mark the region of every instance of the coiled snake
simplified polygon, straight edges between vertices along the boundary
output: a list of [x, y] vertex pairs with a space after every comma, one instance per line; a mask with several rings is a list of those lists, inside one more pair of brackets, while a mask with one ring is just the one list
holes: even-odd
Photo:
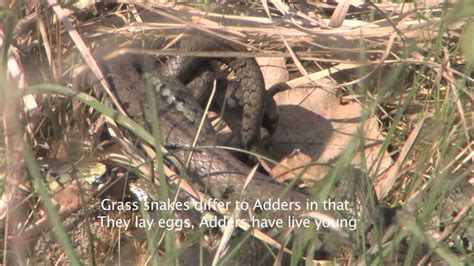
[[[257, 200], [264, 201], [274, 199], [279, 196], [285, 201], [298, 203], [302, 206], [311, 199], [307, 195], [294, 190], [286, 191], [284, 186], [257, 172], [244, 190], [245, 180], [250, 170], [246, 165], [224, 150], [210, 147], [215, 146], [213, 129], [208, 120], [204, 120], [203, 126], [200, 130], [196, 145], [191, 156], [190, 151], [201, 120], [205, 115], [199, 102], [208, 94], [206, 89], [198, 91], [185, 87], [181, 81], [192, 87], [209, 87], [197, 79], [209, 80], [208, 71], [194, 73], [190, 71], [199, 67], [206, 59], [195, 60], [190, 58], [177, 57], [168, 59], [158, 74], [150, 69], [132, 63], [116, 62], [104, 62], [104, 66], [108, 69], [108, 77], [116, 93], [129, 115], [138, 119], [142, 110], [148, 110], [147, 83], [159, 102], [156, 114], [159, 120], [163, 145], [183, 164], [190, 158], [186, 172], [199, 189], [212, 197], [227, 201], [241, 200], [243, 196], [252, 207]], [[237, 96], [238, 91], [231, 92], [230, 96], [235, 98], [243, 113], [242, 140], [245, 146], [252, 148], [260, 137], [259, 129], [262, 124], [271, 132], [278, 117], [274, 111], [276, 107], [270, 96], [265, 95], [261, 74], [255, 62], [249, 59], [242, 60], [225, 58], [217, 61], [227, 64], [236, 74], [240, 82], [238, 89], [242, 90], [241, 96]], [[264, 245], [254, 239], [250, 239], [247, 246], [242, 247], [237, 259], [230, 262], [240, 265], [252, 265], [261, 263], [266, 254]], [[283, 210], [269, 214], [274, 219], [300, 215], [306, 210]], [[152, 194], [141, 185], [134, 185], [132, 190], [137, 194], [144, 194], [153, 199], [159, 199], [158, 195]], [[216, 42], [211, 40], [210, 49], [214, 49]], [[183, 49], [193, 50], [184, 42]], [[196, 43], [202, 43], [203, 39], [197, 39]], [[260, 210], [252, 210], [258, 214]]]
[[[178, 74], [183, 73], [182, 68], [187, 68], [197, 62], [185, 59], [176, 64], [179, 58], [173, 58], [168, 62], [174, 66], [166, 65], [159, 76], [133, 64], [120, 62], [109, 62], [105, 64], [108, 69], [108, 76], [120, 101], [131, 116], [137, 116], [148, 104], [146, 83], [150, 86], [156, 96], [158, 106], [156, 110], [162, 137], [162, 144], [184, 165], [188, 158], [201, 118], [205, 115], [202, 108], [188, 89], [169, 71], [171, 67], [179, 66], [174, 73]], [[199, 133], [195, 149], [190, 157], [187, 173], [199, 189], [212, 197], [231, 202], [242, 199], [242, 194], [251, 207], [257, 200], [264, 201], [278, 197], [285, 190], [284, 186], [259, 173], [255, 174], [248, 185], [248, 189], [244, 190], [245, 180], [250, 171], [248, 167], [225, 150], [211, 147], [215, 146], [213, 129], [207, 118]], [[243, 124], [242, 137], [247, 145], [252, 146], [260, 136], [258, 132], [263, 119], [269, 125], [277, 120], [271, 112], [275, 107], [272, 98], [265, 99], [262, 76], [255, 61], [248, 59], [243, 60], [221, 59], [236, 72], [241, 83], [244, 98], [241, 102], [243, 106]], [[257, 256], [247, 254], [255, 253], [258, 248], [266, 249], [262, 244], [253, 244], [254, 248], [242, 247], [243, 256], [235, 263], [254, 264], [263, 256], [258, 252]], [[302, 207], [309, 197], [299, 192], [289, 191], [281, 197], [284, 201], [301, 203]], [[291, 210], [287, 211], [284, 210], [270, 214], [272, 218], [285, 218], [291, 215], [297, 215], [302, 212]], [[143, 194], [148, 192], [139, 191], [140, 187], [134, 186], [135, 193]], [[265, 102], [270, 102], [269, 108], [264, 116]], [[246, 128], [246, 123], [259, 128]], [[149, 198], [157, 198], [155, 195]], [[198, 147], [208, 147], [202, 149]]]

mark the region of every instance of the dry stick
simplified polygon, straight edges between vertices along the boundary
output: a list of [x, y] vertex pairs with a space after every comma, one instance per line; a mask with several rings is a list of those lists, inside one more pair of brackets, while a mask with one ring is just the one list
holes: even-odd
[[399, 172], [402, 168], [404, 162], [412, 148], [424, 124], [426, 117], [420, 120], [416, 125], [408, 137], [404, 145], [401, 150], [399, 157], [393, 166], [392, 165], [385, 175], [385, 176], [378, 180], [375, 187], [376, 192], [379, 200], [384, 198], [388, 193], [391, 189], [395, 182], [398, 176]]
[[201, 132], [205, 122], [207, 118], [206, 115], [208, 112], [212, 103], [216, 89], [216, 80], [214, 80], [213, 88], [209, 97], [208, 101], [204, 110], [203, 109], [203, 114], [196, 133], [195, 137], [191, 146], [191, 150], [186, 161], [185, 168], [188, 168], [190, 164], [192, 157], [194, 148], [195, 148], [197, 143], [199, 139], [199, 136]]
[[138, 12], [138, 10], [137, 10], [135, 5], [131, 4], [130, 6], [129, 4], [129, 8], [132, 13], [132, 14], [137, 21], [137, 22], [141, 22], [139, 23], [143, 22]]
[[319, 84], [320, 83], [315, 81], [310, 78], [308, 73], [304, 67], [302, 65], [299, 59], [295, 53], [282, 34], [280, 30], [274, 22], [273, 22], [271, 14], [269, 10], [267, 1], [266, 0], [262, 0], [262, 3], [264, 7], [265, 12], [266, 12], [269, 19], [270, 19], [280, 38], [284, 43], [285, 46], [298, 69], [302, 74], [312, 82], [322, 87], [324, 87]]
[[[458, 92], [457, 92], [455, 84], [451, 83], [447, 84], [451, 90], [455, 100], [457, 109], [459, 113], [459, 117], [461, 121], [461, 123], [463, 127], [465, 136], [468, 141], [471, 139], [469, 133], [468, 127], [466, 122], [464, 113], [463, 109]], [[452, 73], [448, 70], [442, 69], [440, 74], [444, 77], [448, 77], [449, 79], [454, 80]], [[445, 64], [447, 65], [445, 66], [449, 66], [449, 61], [446, 60]], [[447, 52], [445, 48], [445, 53], [448, 54], [448, 50]]]
[[39, 17], [38, 21], [39, 27], [40, 32], [43, 43], [48, 61], [48, 65], [52, 68], [54, 78], [58, 78], [58, 74], [55, 67], [54, 68], [53, 64], [52, 47], [51, 46], [46, 28], [43, 17]]
[[332, 28], [336, 28], [341, 26], [343, 22], [348, 10], [350, 6], [350, 1], [346, 0], [348, 1], [340, 1], [336, 7], [334, 11], [330, 21], [328, 25]]
[[[236, 223], [239, 219], [241, 211], [237, 204], [229, 219], [229, 223], [227, 224], [225, 228], [217, 250], [213, 261], [213, 265], [217, 264], [218, 260], [224, 255], [225, 249], [227, 247], [232, 235], [236, 228]], [[246, 181], [245, 179], [244, 185], [240, 194], [240, 196], [242, 199], [245, 191], [250, 182], [254, 177], [258, 167], [257, 163], [251, 170], [247, 176]], [[252, 217], [251, 213], [248, 217]], [[248, 210], [251, 212], [251, 209]]]
[[472, 149], [474, 146], [474, 142], [472, 141], [469, 143], [467, 143], [466, 147], [455, 156], [455, 158], [448, 163], [441, 172], [443, 172], [454, 165], [454, 164], [460, 160], [462, 156], [463, 156], [468, 152], [469, 152], [460, 163], [458, 163], [456, 167], [452, 170], [452, 174], [459, 170], [462, 166], [466, 164], [472, 160], [474, 156], [474, 152], [473, 154]]
[[455, 84], [449, 84], [449, 86], [451, 89], [455, 99], [456, 105], [459, 115], [460, 120], [463, 128], [463, 132], [465, 136], [467, 141], [471, 139], [470, 137], [469, 130], [465, 118], [465, 116], [462, 104], [458, 93], [454, 85]]

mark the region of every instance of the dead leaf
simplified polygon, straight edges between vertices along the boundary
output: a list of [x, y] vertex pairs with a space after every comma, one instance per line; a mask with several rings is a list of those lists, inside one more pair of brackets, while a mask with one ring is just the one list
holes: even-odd
[[300, 152], [299, 150], [296, 150], [279, 162], [279, 164], [274, 167], [270, 173], [277, 181], [282, 182], [293, 179], [301, 175], [301, 180], [306, 184], [313, 184], [321, 180], [328, 173], [331, 168], [331, 166], [324, 164], [314, 164], [309, 156], [305, 154]]
[[[361, 105], [354, 101], [342, 105], [333, 89], [329, 90], [319, 88], [296, 88], [279, 93], [275, 97], [279, 107], [280, 119], [278, 128], [273, 137], [273, 144], [270, 156], [280, 161], [297, 149], [311, 158], [314, 163], [327, 164], [337, 159], [348, 146], [363, 123], [366, 161], [369, 169], [376, 161], [383, 139], [379, 132], [375, 118], [371, 118], [365, 121], [362, 115], [363, 110]], [[386, 152], [382, 158], [382, 162], [378, 170], [379, 174], [393, 162]], [[353, 163], [355, 167], [362, 161], [356, 157]]]
[[[77, 180], [72, 181], [67, 187], [55, 194], [53, 198], [55, 202], [57, 202], [60, 207], [59, 212], [61, 213], [65, 212], [70, 213], [74, 212], [81, 208], [86, 203], [90, 201], [91, 197], [91, 193], [93, 189], [89, 187], [89, 183], [81, 184], [81, 190], [78, 185]], [[85, 202], [81, 201], [84, 200]]]
[[281, 82], [285, 82], [289, 80], [289, 75], [288, 70], [286, 64], [286, 59], [277, 57], [260, 57], [256, 59], [262, 72], [265, 81], [265, 85], [266, 89], [270, 88], [273, 85]]

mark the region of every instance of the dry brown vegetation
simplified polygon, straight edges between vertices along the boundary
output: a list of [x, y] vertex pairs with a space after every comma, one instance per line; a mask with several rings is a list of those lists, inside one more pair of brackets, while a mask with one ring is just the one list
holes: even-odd
[[[137, 142], [136, 137], [147, 135], [138, 129], [131, 135], [116, 116], [111, 118], [82, 91], [107, 102], [119, 113], [126, 114], [105, 80], [101, 62], [125, 55], [144, 55], [160, 57], [182, 55], [213, 57], [258, 57], [268, 90], [275, 83], [285, 83], [287, 88], [274, 96], [280, 111], [279, 126], [272, 139], [272, 148], [265, 156], [272, 159], [265, 166], [276, 180], [287, 183], [299, 177], [298, 185], [315, 197], [339, 193], [334, 185], [339, 179], [354, 178], [345, 171], [354, 166], [378, 196], [368, 203], [395, 213], [391, 222], [375, 220], [371, 237], [361, 228], [352, 233], [353, 242], [341, 248], [337, 254], [315, 254], [310, 240], [289, 246], [260, 231], [253, 231], [254, 237], [275, 249], [275, 261], [280, 262], [284, 253], [293, 255], [290, 261], [295, 264], [304, 256], [307, 263], [377, 264], [390, 263], [473, 263], [472, 251], [473, 193], [472, 166], [473, 34], [473, 5], [468, 1], [415, 1], [408, 3], [338, 4], [309, 1], [270, 1], [215, 4], [158, 3], [154, 1], [68, 1], [58, 4], [51, 0], [46, 3], [6, 1], [0, 11], [3, 21], [0, 30], [2, 50], [0, 110], [3, 136], [0, 148], [0, 170], [3, 192], [0, 204], [4, 262], [60, 263], [84, 261], [88, 263], [154, 263], [157, 256], [174, 263], [177, 256], [185, 263], [209, 263], [191, 243], [205, 243], [202, 233], [177, 235], [172, 248], [165, 244], [166, 233], [161, 232], [157, 242], [140, 230], [122, 232], [115, 228], [100, 228], [95, 217], [101, 212], [97, 207], [98, 196], [76, 201], [69, 196], [82, 193], [68, 190], [53, 199], [62, 204], [58, 211], [47, 202], [48, 194], [39, 188], [42, 178], [30, 182], [30, 176], [38, 175], [36, 158], [71, 160], [83, 157], [106, 158], [117, 163], [136, 167], [136, 176], [148, 177], [154, 174], [152, 159], [156, 157], [152, 145]], [[244, 47], [245, 51], [200, 51], [185, 53], [176, 49], [176, 44], [184, 35], [200, 33]], [[101, 93], [77, 85], [77, 76], [89, 71], [101, 82]], [[193, 189], [192, 184], [182, 182], [181, 189], [198, 198], [207, 196]], [[211, 245], [224, 245], [233, 242], [218, 236]], [[147, 42], [146, 49], [130, 48], [132, 43]], [[65, 230], [46, 231], [61, 224], [67, 226]], [[446, 214], [454, 204], [458, 207], [453, 213]], [[136, 213], [113, 213], [113, 215], [140, 215]], [[171, 169], [165, 168], [167, 176], [175, 175]], [[91, 207], [80, 210], [88, 200]], [[108, 175], [125, 175], [122, 170]], [[228, 132], [223, 131], [220, 137], [225, 140]]]

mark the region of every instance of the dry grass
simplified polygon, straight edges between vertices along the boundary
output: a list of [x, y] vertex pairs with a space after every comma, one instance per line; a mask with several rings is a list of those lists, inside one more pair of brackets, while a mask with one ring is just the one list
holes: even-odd
[[[290, 78], [287, 82], [290, 88], [319, 87], [335, 92], [342, 88], [344, 100], [360, 102], [365, 117], [377, 117], [383, 138], [377, 162], [363, 169], [378, 195], [379, 207], [397, 208], [397, 214], [390, 226], [375, 221], [375, 244], [365, 239], [365, 233], [360, 230], [354, 233], [356, 241], [341, 253], [331, 257], [316, 257], [313, 262], [377, 264], [390, 263], [423, 264], [440, 258], [450, 263], [473, 263], [472, 247], [465, 247], [459, 235], [469, 236], [469, 227], [472, 223], [472, 195], [467, 194], [468, 203], [447, 221], [437, 221], [452, 190], [461, 189], [472, 193], [472, 103], [473, 97], [472, 52], [472, 5], [467, 1], [439, 4], [435, 1], [399, 4], [392, 3], [351, 6], [316, 3], [286, 5], [280, 1], [265, 1], [253, 4], [161, 4], [150, 1], [114, 1], [110, 4], [87, 2], [57, 5], [51, 0], [44, 4], [12, 2], [1, 11], [3, 22], [0, 32], [3, 43], [1, 82], [2, 128], [6, 159], [0, 158], [0, 173], [5, 171], [4, 192], [2, 197], [3, 261], [27, 260], [27, 256], [18, 251], [25, 243], [6, 237], [24, 231], [41, 216], [35, 203], [23, 200], [28, 194], [29, 180], [24, 170], [28, 168], [37, 188], [41, 184], [34, 158], [45, 157], [69, 158], [106, 153], [115, 160], [136, 166], [135, 173], [150, 177], [155, 170], [150, 158], [156, 158], [151, 134], [130, 127], [134, 134], [148, 140], [139, 145], [122, 126], [129, 121], [117, 114], [126, 114], [105, 80], [99, 61], [130, 54], [146, 54], [156, 56], [172, 56], [184, 54], [173, 47], [185, 34], [202, 32], [248, 50], [243, 52], [190, 52], [183, 55], [211, 57], [273, 57], [285, 59]], [[184, 237], [174, 243], [166, 242], [167, 255], [160, 241], [169, 236], [160, 230], [157, 242], [133, 239], [126, 244], [140, 251], [136, 261], [154, 264], [157, 255], [174, 262], [177, 247], [200, 240], [201, 234]], [[118, 113], [113, 113], [82, 94], [77, 98], [63, 87], [79, 90], [74, 80], [84, 71], [91, 71], [99, 80], [105, 94]], [[56, 90], [60, 94], [29, 94], [17, 102], [19, 92], [32, 84], [53, 83], [64, 85]], [[114, 262], [130, 251], [119, 250], [116, 242], [112, 249], [102, 254], [91, 252], [89, 259], [96, 257], [99, 263]], [[340, 156], [331, 178], [344, 170], [357, 151], [358, 147], [348, 147], [347, 152]], [[56, 232], [69, 262], [79, 260], [65, 232]], [[305, 247], [294, 244], [292, 263], [303, 257], [312, 255], [310, 243]], [[265, 233], [255, 230], [253, 234], [268, 245], [281, 249], [288, 248]], [[180, 188], [197, 198], [205, 199], [210, 196], [196, 190], [187, 181], [176, 181]], [[90, 48], [109, 44], [121, 42], [121, 46], [93, 53]], [[379, 164], [388, 152], [394, 163], [387, 169], [379, 169]], [[129, 49], [131, 42], [145, 42], [150, 49]], [[111, 142], [119, 143], [121, 153], [106, 151]], [[48, 198], [46, 191], [38, 190], [42, 201]], [[46, 202], [52, 216], [59, 217], [52, 206]], [[26, 188], [22, 194], [15, 194], [19, 184]], [[226, 241], [235, 228], [226, 228]], [[60, 219], [52, 219], [51, 223], [60, 227]], [[229, 210], [217, 210], [221, 214], [231, 215]], [[167, 176], [175, 175], [170, 169], [165, 168]], [[248, 230], [248, 224], [239, 224], [240, 228]], [[111, 260], [99, 260], [107, 254]], [[12, 215], [23, 211], [29, 215]], [[227, 242], [222, 241], [218, 253]], [[236, 241], [237, 250], [243, 242]]]

